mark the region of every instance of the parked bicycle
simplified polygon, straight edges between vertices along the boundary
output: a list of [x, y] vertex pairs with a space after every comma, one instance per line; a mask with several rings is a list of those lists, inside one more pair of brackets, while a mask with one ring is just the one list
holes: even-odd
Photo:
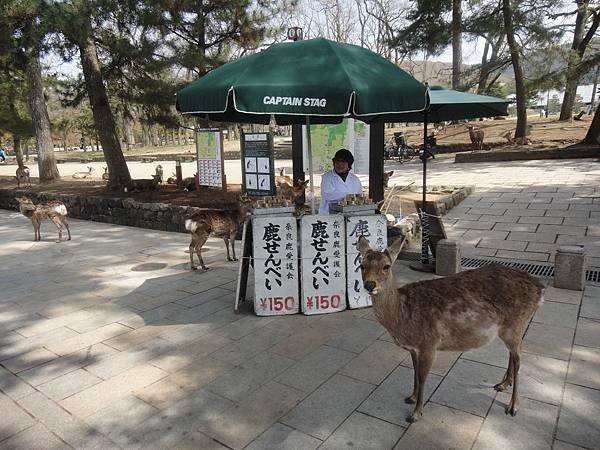
[[414, 157], [419, 155], [420, 153], [419, 149], [413, 147], [407, 144], [405, 136], [403, 132], [394, 132], [393, 136], [387, 141], [384, 147], [384, 155], [385, 159], [395, 159], [397, 158], [400, 163], [414, 159]]

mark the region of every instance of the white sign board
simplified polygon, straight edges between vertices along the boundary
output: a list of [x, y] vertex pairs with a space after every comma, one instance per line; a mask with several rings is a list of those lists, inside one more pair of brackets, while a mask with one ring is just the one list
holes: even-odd
[[207, 186], [224, 188], [223, 167], [222, 138], [220, 130], [216, 129], [196, 129], [196, 136], [197, 166], [198, 180], [198, 184], [202, 186]]
[[362, 234], [367, 238], [371, 246], [379, 251], [384, 251], [387, 247], [387, 226], [385, 217], [381, 215], [371, 215], [367, 216], [347, 216], [346, 221], [347, 270], [347, 284], [348, 302], [350, 309], [366, 307], [372, 305], [371, 297], [364, 287], [360, 267], [362, 261], [356, 245], [359, 238]]
[[[353, 166], [354, 173], [359, 174], [369, 174], [369, 152], [370, 126], [361, 121], [350, 119], [345, 119], [339, 124], [323, 124], [311, 125], [311, 141], [313, 168], [314, 172], [318, 173], [322, 173], [332, 168], [332, 159], [336, 151], [342, 148], [348, 149], [353, 155], [355, 159]], [[306, 131], [306, 126], [303, 126], [303, 148], [304, 172], [309, 173], [308, 162]]]
[[344, 218], [340, 215], [313, 215], [303, 216], [301, 224], [302, 260], [302, 312], [307, 315], [337, 312], [346, 309], [346, 303]]
[[299, 300], [297, 234], [297, 226], [295, 217], [254, 217], [253, 222], [253, 238], [255, 287], [254, 310], [257, 315], [264, 316], [294, 314], [299, 312]]

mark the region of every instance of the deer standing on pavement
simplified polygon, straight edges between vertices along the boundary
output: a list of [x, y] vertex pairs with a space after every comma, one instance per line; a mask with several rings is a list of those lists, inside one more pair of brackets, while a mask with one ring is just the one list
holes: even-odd
[[43, 220], [48, 219], [54, 223], [58, 230], [58, 242], [62, 241], [62, 233], [64, 227], [69, 235], [67, 240], [71, 240], [71, 236], [69, 226], [67, 219], [67, 210], [65, 204], [60, 201], [50, 201], [34, 204], [29, 198], [23, 197], [17, 197], [16, 199], [19, 204], [19, 209], [22, 214], [31, 220], [34, 230], [34, 241], [41, 241], [40, 228]]
[[26, 166], [21, 166], [16, 169], [16, 173], [17, 187], [19, 188], [21, 183], [23, 182], [23, 183], [27, 182], [28, 185], [31, 186], [30, 177], [30, 169]]
[[[196, 270], [193, 256], [195, 251], [199, 259], [200, 265], [203, 270], [208, 270], [203, 261], [201, 250], [209, 236], [221, 237], [224, 241], [226, 246], [228, 261], [237, 261], [235, 253], [235, 237], [238, 232], [254, 202], [251, 198], [243, 196], [239, 198], [238, 208], [231, 210], [222, 210], [208, 209], [197, 212], [185, 221], [185, 227], [191, 234], [191, 242], [189, 246], [190, 260], [190, 265], [192, 270]], [[232, 257], [230, 256], [229, 247], [231, 241]]]
[[85, 171], [75, 172], [72, 176], [72, 178], [77, 179], [84, 179], [90, 177], [91, 177], [92, 173], [94, 170], [94, 168], [89, 166], [88, 165], [88, 170], [86, 173]]
[[483, 143], [484, 137], [484, 131], [475, 127], [471, 125], [468, 125], [467, 127], [469, 131], [469, 134], [471, 141], [474, 145], [474, 146], [472, 151], [476, 150], [474, 149], [482, 150]]
[[492, 264], [478, 269], [464, 271], [444, 278], [413, 283], [398, 288], [391, 269], [405, 241], [398, 239], [384, 253], [372, 250], [367, 239], [361, 235], [357, 245], [362, 258], [361, 270], [365, 289], [371, 294], [375, 317], [388, 331], [396, 344], [410, 352], [414, 370], [414, 390], [404, 402], [416, 405], [412, 414], [407, 418], [407, 422], [415, 422], [423, 415], [423, 393], [427, 376], [434, 361], [437, 350], [465, 351], [483, 346], [498, 336], [509, 350], [508, 368], [501, 382], [493, 387], [498, 391], [504, 391], [508, 386], [513, 385], [512, 397], [504, 412], [513, 416], [518, 412], [518, 378], [522, 340], [528, 324], [542, 301], [543, 285], [523, 271]]

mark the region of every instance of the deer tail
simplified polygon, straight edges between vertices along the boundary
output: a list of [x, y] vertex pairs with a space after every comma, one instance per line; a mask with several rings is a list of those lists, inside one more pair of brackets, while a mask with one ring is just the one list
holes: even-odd
[[185, 222], [185, 229], [193, 233], [194, 232], [195, 232], [198, 227], [198, 223], [195, 221], [191, 219], [187, 219]]
[[58, 205], [53, 208], [55, 212], [63, 216], [66, 216], [67, 214], [67, 210], [65, 205]]

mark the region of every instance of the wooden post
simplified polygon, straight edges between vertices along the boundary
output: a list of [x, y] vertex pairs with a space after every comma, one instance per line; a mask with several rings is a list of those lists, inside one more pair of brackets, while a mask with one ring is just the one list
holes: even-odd
[[383, 154], [384, 140], [384, 123], [381, 121], [376, 121], [370, 124], [369, 160], [369, 197], [375, 202], [383, 201], [384, 193], [383, 182], [384, 160]]
[[[292, 153], [293, 175], [292, 181], [294, 185], [300, 180], [305, 181], [305, 175], [303, 167], [303, 156], [302, 133], [302, 125], [292, 125]], [[297, 201], [298, 204], [305, 204], [305, 196], [304, 193]]]

